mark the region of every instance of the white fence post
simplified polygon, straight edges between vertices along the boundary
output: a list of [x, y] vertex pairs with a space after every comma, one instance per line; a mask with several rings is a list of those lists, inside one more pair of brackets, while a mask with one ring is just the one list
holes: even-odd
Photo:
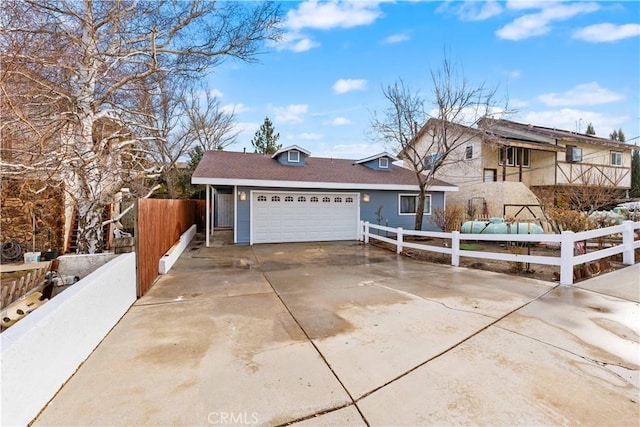
[[573, 285], [573, 271], [574, 233], [571, 231], [563, 231], [561, 234], [561, 246], [560, 285]]
[[622, 242], [624, 247], [623, 254], [623, 264], [628, 265], [634, 265], [634, 250], [633, 246], [634, 242], [634, 236], [633, 221], [624, 221], [623, 224], [625, 228], [623, 232], [623, 237]]
[[397, 254], [399, 254], [402, 252], [403, 246], [403, 231], [402, 227], [398, 227], [397, 230]]
[[358, 242], [363, 240], [362, 235], [364, 221], [360, 220], [358, 222], [357, 237]]
[[451, 256], [451, 266], [459, 266], [460, 260], [460, 240], [459, 235], [461, 234], [457, 231], [451, 231], [451, 247], [452, 251]]
[[370, 232], [369, 227], [369, 223], [368, 221], [364, 223], [364, 243], [367, 244], [369, 243], [369, 234]]

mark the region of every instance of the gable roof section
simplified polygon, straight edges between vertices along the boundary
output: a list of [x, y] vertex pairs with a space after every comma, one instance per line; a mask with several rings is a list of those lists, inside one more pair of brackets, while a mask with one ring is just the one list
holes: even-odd
[[[222, 151], [206, 151], [192, 176], [192, 184], [198, 184], [267, 187], [331, 189], [393, 190], [410, 191], [418, 191], [414, 173], [407, 169], [399, 167], [383, 172], [374, 170], [348, 159], [338, 159], [307, 157], [305, 167], [289, 167], [281, 164], [269, 156], [260, 154]], [[457, 186], [438, 180], [431, 180], [429, 191], [457, 191]]]
[[307, 156], [310, 156], [310, 152], [296, 145], [292, 145], [287, 147], [282, 148], [274, 153], [271, 157], [271, 158], [275, 158], [279, 155], [288, 151], [295, 150], [299, 151]]
[[390, 154], [386, 152], [384, 152], [371, 156], [355, 161], [356, 164], [361, 164], [384, 157], [387, 157], [393, 161], [397, 161], [399, 160], [397, 157]]

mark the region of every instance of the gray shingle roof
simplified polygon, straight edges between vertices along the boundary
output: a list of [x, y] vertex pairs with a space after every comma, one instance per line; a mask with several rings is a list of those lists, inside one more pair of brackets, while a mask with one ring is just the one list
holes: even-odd
[[[242, 185], [247, 185], [246, 180], [261, 181], [281, 181], [284, 187], [296, 182], [312, 184], [317, 183], [324, 183], [345, 184], [345, 188], [352, 184], [351, 188], [357, 188], [361, 185], [402, 186], [417, 186], [415, 175], [412, 171], [395, 165], [391, 170], [374, 170], [353, 160], [312, 157], [307, 157], [305, 166], [287, 166], [281, 164], [270, 156], [261, 154], [223, 151], [206, 151], [192, 176], [192, 182], [196, 184], [230, 184], [231, 180], [242, 181]], [[453, 191], [457, 186], [438, 180], [431, 180], [430, 187], [450, 187]], [[257, 181], [254, 185], [261, 186]]]

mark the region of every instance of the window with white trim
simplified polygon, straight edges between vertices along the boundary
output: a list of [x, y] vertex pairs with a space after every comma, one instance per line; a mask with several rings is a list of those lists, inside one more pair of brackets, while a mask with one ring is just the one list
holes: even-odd
[[389, 159], [385, 157], [382, 157], [378, 159], [379, 161], [379, 168], [382, 169], [388, 169], [389, 167]]
[[340, 203], [342, 202], [342, 198], [340, 197], [335, 197], [334, 200], [335, 203]]
[[[415, 194], [399, 194], [399, 207], [398, 211], [399, 215], [415, 215], [417, 211], [418, 200], [419, 195]], [[427, 215], [431, 215], [431, 195], [425, 195], [425, 199], [424, 204], [423, 213]]]
[[348, 203], [353, 203], [353, 198], [351, 197], [346, 197], [345, 202]]
[[280, 197], [278, 196], [272, 196], [271, 199], [272, 202], [280, 202]]
[[265, 202], [267, 201], [267, 197], [263, 195], [259, 195], [261, 196], [258, 196], [257, 201], [260, 202]]
[[299, 163], [300, 161], [300, 152], [296, 150], [292, 150], [288, 151], [288, 162], [295, 163]]
[[505, 154], [506, 156], [506, 162], [507, 166], [520, 166], [520, 160], [522, 160], [522, 167], [530, 167], [530, 148], [514, 147], [508, 147], [506, 150], [500, 149], [499, 165], [503, 165], [505, 162]]
[[327, 203], [331, 202], [331, 198], [329, 197], [323, 197], [322, 201], [325, 203]]
[[610, 156], [610, 164], [613, 166], [622, 166], [623, 164], [623, 153], [618, 151], [611, 151]]
[[297, 202], [306, 202], [306, 197], [304, 196], [299, 196], [297, 200], [299, 201]]
[[318, 197], [312, 196], [310, 199], [311, 202], [315, 203], [319, 201]]
[[285, 202], [293, 202], [294, 200], [293, 196], [285, 196]]

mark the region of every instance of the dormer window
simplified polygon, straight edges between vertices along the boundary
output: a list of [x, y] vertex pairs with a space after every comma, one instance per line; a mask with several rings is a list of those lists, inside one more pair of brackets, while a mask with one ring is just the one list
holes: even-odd
[[288, 151], [288, 162], [295, 163], [299, 163], [300, 161], [300, 152], [295, 150], [290, 150], [292, 151]]
[[382, 169], [388, 169], [389, 167], [389, 159], [385, 157], [381, 157], [380, 159], [379, 157], [379, 168]]

